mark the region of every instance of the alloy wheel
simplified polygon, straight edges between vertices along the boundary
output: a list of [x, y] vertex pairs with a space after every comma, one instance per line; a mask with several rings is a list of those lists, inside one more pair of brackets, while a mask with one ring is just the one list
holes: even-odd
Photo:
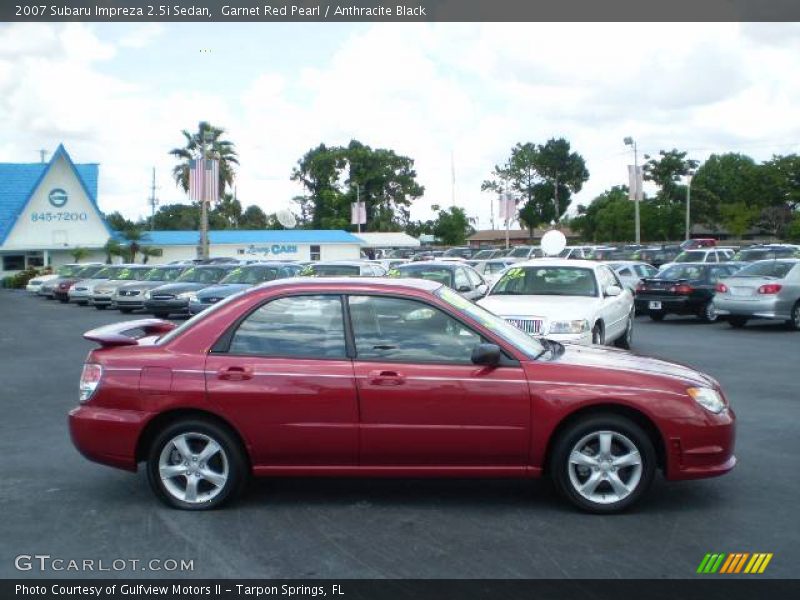
[[175, 499], [190, 504], [202, 504], [211, 501], [224, 489], [229, 477], [229, 462], [228, 457], [222, 445], [206, 434], [195, 432], [186, 432], [173, 437], [163, 448], [159, 456], [158, 472], [165, 490]]
[[579, 440], [573, 447], [570, 453], [567, 466], [569, 481], [576, 492], [585, 499], [594, 504], [608, 504], [620, 502], [630, 496], [641, 482], [643, 470], [643, 461], [639, 449], [629, 438], [616, 431], [603, 430], [590, 433]]

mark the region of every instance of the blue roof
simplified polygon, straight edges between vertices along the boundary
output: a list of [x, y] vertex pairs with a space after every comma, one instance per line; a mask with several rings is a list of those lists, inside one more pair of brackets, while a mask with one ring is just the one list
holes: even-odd
[[[284, 244], [325, 243], [364, 244], [359, 238], [343, 230], [210, 230], [209, 235], [209, 243], [214, 244], [267, 244], [280, 243]], [[157, 246], [184, 245], [197, 245], [199, 241], [199, 235], [197, 231], [160, 230], [147, 232], [146, 237], [142, 240], [142, 244]]]
[[97, 202], [99, 168], [97, 164], [74, 164], [62, 145], [60, 145], [48, 163], [0, 163], [0, 244], [4, 243], [16, 221], [45, 175], [58, 158], [63, 156], [72, 168], [90, 200], [99, 213]]

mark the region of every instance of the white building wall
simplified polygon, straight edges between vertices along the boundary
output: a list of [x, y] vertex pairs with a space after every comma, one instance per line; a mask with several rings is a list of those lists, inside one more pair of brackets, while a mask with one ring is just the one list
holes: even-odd
[[[211, 244], [209, 248], [211, 257], [228, 257], [237, 259], [294, 260], [306, 261], [311, 260], [311, 244]], [[320, 244], [320, 260], [356, 260], [360, 258], [360, 246], [356, 244]], [[196, 258], [197, 254], [196, 245], [184, 245], [182, 246], [161, 246], [163, 256], [151, 258], [150, 263], [166, 263], [178, 260], [188, 260]]]
[[[101, 218], [64, 156], [58, 158], [48, 171], [19, 217], [2, 247], [2, 251], [23, 250], [63, 249], [78, 247], [102, 247], [109, 238], [109, 234]], [[51, 191], [58, 188], [67, 192], [68, 200], [64, 206], [58, 207], [51, 204], [48, 198]]]

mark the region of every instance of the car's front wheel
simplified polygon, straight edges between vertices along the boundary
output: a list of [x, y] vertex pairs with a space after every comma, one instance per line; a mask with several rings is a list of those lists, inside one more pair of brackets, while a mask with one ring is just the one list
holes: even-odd
[[549, 466], [549, 473], [556, 487], [562, 495], [580, 509], [595, 513], [611, 513], [624, 510], [636, 502], [652, 483], [656, 465], [656, 454], [652, 442], [646, 432], [630, 419], [617, 415], [592, 415], [576, 422], [560, 435], [553, 449]]
[[791, 313], [791, 318], [787, 322], [787, 326], [792, 330], [796, 331], [800, 330], [800, 300], [793, 307]]
[[241, 490], [247, 474], [246, 463], [240, 444], [227, 429], [211, 421], [193, 419], [174, 423], [162, 430], [151, 445], [147, 463], [148, 480], [157, 497], [170, 506], [186, 510], [204, 510], [216, 508], [232, 498]]
[[736, 316], [731, 316], [727, 318], [731, 327], [736, 328], [741, 328], [745, 327], [748, 321], [748, 317]]
[[634, 321], [634, 314], [633, 310], [629, 316], [624, 334], [620, 337], [616, 339], [614, 343], [616, 347], [624, 349], [630, 349], [632, 345]]
[[703, 306], [699, 314], [700, 318], [707, 323], [713, 323], [717, 321], [718, 317], [716, 309], [712, 301], [707, 301]]

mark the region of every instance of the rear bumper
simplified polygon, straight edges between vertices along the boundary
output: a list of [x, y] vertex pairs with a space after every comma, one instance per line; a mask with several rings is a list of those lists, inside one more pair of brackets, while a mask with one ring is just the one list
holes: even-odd
[[686, 296], [657, 296], [637, 296], [634, 301], [637, 312], [646, 313], [650, 311], [649, 305], [650, 301], [661, 302], [661, 309], [655, 309], [654, 312], [661, 312], [675, 314], [696, 314], [707, 300], [699, 301]]
[[718, 415], [707, 414], [703, 422], [694, 422], [682, 425], [680, 434], [669, 436], [666, 449], [668, 456], [666, 478], [672, 480], [687, 480], [713, 477], [725, 474], [734, 468], [737, 461], [734, 454], [736, 429], [735, 424], [735, 414], [730, 408]]
[[149, 417], [148, 413], [84, 406], [79, 406], [69, 412], [69, 428], [72, 441], [77, 450], [85, 457], [91, 461], [131, 471], [136, 471], [137, 465], [135, 456], [138, 439]]
[[758, 318], [787, 320], [791, 318], [790, 313], [791, 306], [787, 303], [786, 307], [776, 298], [760, 298], [747, 300], [741, 299], [736, 299], [727, 297], [723, 298], [717, 296], [714, 300], [715, 307], [719, 315], [740, 316]]

